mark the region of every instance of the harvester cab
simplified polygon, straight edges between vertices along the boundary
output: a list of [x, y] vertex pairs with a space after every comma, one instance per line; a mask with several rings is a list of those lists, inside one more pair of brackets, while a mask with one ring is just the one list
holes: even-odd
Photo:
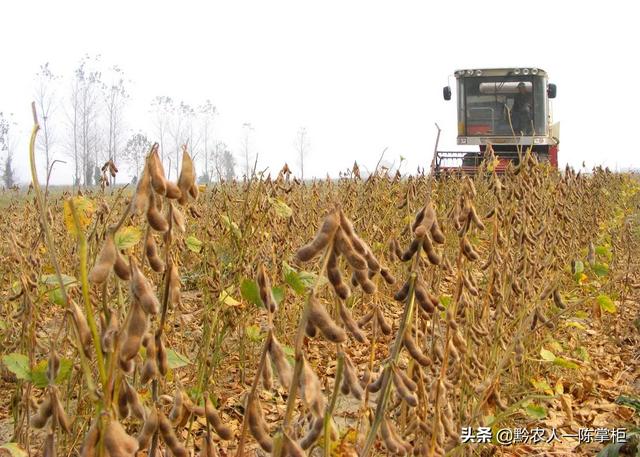
[[[556, 85], [548, 83], [547, 72], [537, 68], [503, 68], [499, 69], [474, 69], [456, 71], [458, 133], [457, 144], [479, 146], [479, 151], [438, 151], [437, 145], [432, 167], [436, 175], [452, 172], [458, 173], [475, 174], [478, 166], [492, 154], [493, 158], [489, 168], [499, 173], [503, 172], [511, 162], [517, 162], [521, 154], [530, 149], [540, 161], [545, 161], [558, 168], [559, 124], [552, 124], [549, 100], [556, 97]], [[447, 85], [443, 90], [444, 100], [452, 100], [452, 90]]]

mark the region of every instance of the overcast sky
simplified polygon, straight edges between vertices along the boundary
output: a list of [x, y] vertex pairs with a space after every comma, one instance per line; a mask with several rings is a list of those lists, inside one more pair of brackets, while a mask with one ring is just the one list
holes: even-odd
[[[83, 54], [101, 54], [104, 65], [118, 64], [132, 81], [127, 112], [128, 127], [152, 133], [148, 111], [151, 98], [161, 94], [196, 105], [209, 98], [218, 109], [213, 136], [227, 143], [239, 158], [243, 122], [253, 124], [253, 149], [259, 153], [259, 166], [276, 171], [287, 161], [297, 171], [294, 141], [298, 127], [307, 127], [311, 149], [305, 164], [305, 175], [335, 175], [356, 161], [362, 166], [373, 169], [384, 147], [389, 163], [403, 156], [407, 159], [405, 171], [412, 172], [431, 161], [436, 132], [434, 122], [442, 126], [441, 149], [455, 148], [456, 120], [455, 103], [442, 100], [442, 88], [455, 69], [526, 66], [544, 68], [558, 87], [558, 98], [553, 101], [554, 121], [561, 121], [560, 162], [579, 167], [582, 162], [617, 167], [640, 166], [635, 136], [640, 115], [637, 13], [631, 2], [489, 1], [362, 1], [153, 1], [4, 1], [2, 7], [0, 83], [0, 111], [13, 114], [18, 123], [16, 141], [17, 166], [20, 182], [29, 181], [26, 160], [35, 74], [42, 63], [49, 62], [54, 72], [70, 77]], [[55, 182], [71, 181], [69, 171], [58, 168]], [[66, 158], [62, 140], [53, 152], [57, 158]]]

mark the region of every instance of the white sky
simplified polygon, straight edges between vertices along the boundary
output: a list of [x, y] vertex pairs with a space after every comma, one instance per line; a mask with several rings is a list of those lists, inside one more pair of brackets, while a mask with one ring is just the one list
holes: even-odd
[[[560, 162], [576, 166], [602, 164], [619, 168], [640, 165], [635, 137], [639, 120], [638, 16], [632, 2], [488, 1], [362, 1], [153, 1], [48, 1], [2, 1], [0, 80], [0, 112], [13, 113], [18, 125], [16, 151], [19, 180], [28, 182], [26, 159], [35, 74], [40, 64], [49, 61], [53, 71], [69, 78], [83, 54], [101, 54], [104, 65], [118, 64], [130, 78], [132, 99], [127, 109], [128, 126], [152, 133], [148, 108], [153, 96], [164, 95], [196, 105], [210, 98], [219, 111], [214, 127], [214, 136], [228, 144], [239, 159], [243, 122], [250, 122], [254, 128], [253, 148], [259, 153], [259, 165], [276, 172], [286, 160], [296, 171], [298, 164], [293, 144], [298, 127], [307, 127], [311, 149], [305, 165], [305, 175], [335, 175], [356, 161], [362, 166], [373, 169], [383, 148], [388, 147], [385, 159], [397, 162], [400, 155], [407, 158], [406, 172], [430, 164], [436, 134], [434, 121], [442, 126], [441, 149], [455, 149], [456, 123], [455, 101], [445, 102], [440, 95], [449, 75], [459, 68], [530, 66], [545, 69], [558, 87], [558, 98], [553, 101], [554, 121], [561, 121]], [[55, 182], [70, 182], [70, 173], [58, 167]], [[64, 159], [64, 141], [59, 141], [53, 155]]]

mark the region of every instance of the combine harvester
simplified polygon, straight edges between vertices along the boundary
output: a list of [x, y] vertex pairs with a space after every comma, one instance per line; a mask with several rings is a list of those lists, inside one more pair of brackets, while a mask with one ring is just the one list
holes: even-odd
[[[474, 175], [480, 164], [494, 152], [496, 158], [488, 168], [502, 174], [511, 163], [517, 165], [520, 155], [530, 149], [539, 161], [549, 162], [553, 167], [558, 168], [559, 123], [552, 124], [549, 99], [556, 97], [556, 85], [548, 83], [547, 72], [537, 68], [502, 68], [494, 69], [457, 70], [455, 76], [457, 81], [458, 145], [479, 145], [479, 151], [438, 151], [439, 127], [436, 148], [431, 167], [436, 176], [451, 173]], [[450, 87], [446, 85], [443, 89], [444, 100], [451, 100], [452, 92]]]

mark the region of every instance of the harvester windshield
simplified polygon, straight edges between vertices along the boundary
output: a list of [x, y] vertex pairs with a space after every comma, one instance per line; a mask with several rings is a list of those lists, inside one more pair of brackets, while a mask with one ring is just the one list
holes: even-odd
[[466, 77], [458, 80], [459, 88], [458, 106], [460, 123], [458, 134], [462, 136], [504, 136], [523, 135], [547, 135], [547, 105], [545, 100], [546, 82], [544, 76], [530, 76], [490, 76]]

